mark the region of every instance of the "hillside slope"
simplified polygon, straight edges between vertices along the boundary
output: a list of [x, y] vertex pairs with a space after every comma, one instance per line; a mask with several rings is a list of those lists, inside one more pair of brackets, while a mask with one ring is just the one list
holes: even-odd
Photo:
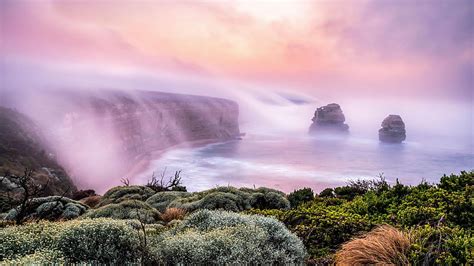
[[[16, 175], [20, 175], [24, 172], [25, 167], [35, 170], [34, 175], [35, 181], [39, 184], [48, 184], [45, 193], [46, 195], [61, 194], [69, 194], [76, 190], [76, 188], [65, 171], [56, 161], [53, 154], [48, 151], [45, 147], [45, 139], [39, 127], [30, 119], [26, 116], [12, 109], [0, 107], [0, 176], [2, 176], [7, 172]], [[0, 192], [5, 190], [3, 181], [0, 185]]]

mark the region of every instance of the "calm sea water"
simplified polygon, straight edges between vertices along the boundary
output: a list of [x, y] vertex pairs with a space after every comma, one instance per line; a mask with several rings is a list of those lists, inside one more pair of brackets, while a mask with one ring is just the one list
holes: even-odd
[[443, 174], [457, 173], [463, 170], [470, 170], [474, 168], [474, 155], [472, 147], [458, 147], [435, 141], [408, 141], [401, 144], [383, 144], [375, 139], [350, 136], [346, 137], [272, 136], [263, 136], [253, 135], [240, 140], [208, 145], [199, 148], [172, 150], [153, 162], [151, 167], [143, 176], [144, 181], [152, 171], [161, 172], [166, 167], [168, 175], [177, 170], [182, 170], [183, 181], [190, 191], [207, 189], [220, 185], [253, 187], [266, 186], [289, 192], [296, 188], [311, 187], [316, 191], [329, 187], [341, 185], [352, 179], [371, 179], [383, 174], [389, 182], [395, 182], [396, 178], [406, 184], [418, 184], [423, 178], [429, 182], [437, 182]]

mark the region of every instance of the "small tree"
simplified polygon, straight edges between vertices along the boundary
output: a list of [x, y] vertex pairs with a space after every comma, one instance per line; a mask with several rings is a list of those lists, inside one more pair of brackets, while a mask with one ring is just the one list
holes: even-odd
[[314, 199], [314, 193], [312, 189], [310, 188], [302, 188], [304, 189], [300, 189], [296, 190], [288, 195], [288, 199], [290, 202], [292, 208], [294, 208], [301, 204], [305, 202], [308, 202]]
[[146, 185], [146, 186], [152, 189], [157, 192], [166, 191], [186, 191], [186, 187], [182, 186], [181, 174], [181, 170], [175, 172], [174, 176], [169, 176], [171, 177], [166, 178], [166, 169], [167, 171], [166, 167], [161, 174], [160, 177], [156, 177], [154, 171], [153, 173], [150, 180], [149, 179]]
[[[12, 187], [7, 187], [7, 200], [12, 208], [17, 205], [15, 208], [17, 213], [15, 217], [15, 222], [18, 226], [23, 223], [26, 216], [27, 216], [30, 203], [33, 198], [38, 197], [43, 195], [48, 183], [41, 185], [34, 182], [33, 174], [33, 170], [26, 167], [23, 175], [19, 176], [14, 175], [10, 173], [5, 173], [5, 175], [1, 181], [3, 183], [4, 179], [8, 180], [16, 186]], [[18, 191], [19, 193], [15, 192]]]

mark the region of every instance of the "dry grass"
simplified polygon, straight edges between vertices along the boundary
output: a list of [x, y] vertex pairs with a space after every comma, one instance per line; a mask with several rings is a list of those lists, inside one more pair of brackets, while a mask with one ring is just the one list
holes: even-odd
[[178, 208], [167, 208], [160, 216], [161, 220], [162, 220], [167, 223], [174, 220], [182, 220], [185, 216], [187, 212], [186, 211], [186, 210]]
[[389, 225], [383, 225], [373, 230], [361, 238], [354, 239], [342, 245], [342, 247], [336, 254], [336, 265], [365, 265], [369, 264], [374, 265], [409, 265], [407, 256], [410, 246], [410, 240], [409, 235]]
[[91, 196], [81, 199], [80, 202], [84, 204], [90, 206], [88, 207], [94, 208], [98, 205], [102, 197], [103, 196], [96, 195], [95, 196]]

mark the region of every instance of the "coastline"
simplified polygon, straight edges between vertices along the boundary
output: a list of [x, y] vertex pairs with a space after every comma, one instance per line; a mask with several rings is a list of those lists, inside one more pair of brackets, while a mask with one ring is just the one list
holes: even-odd
[[173, 145], [169, 147], [162, 149], [157, 150], [140, 156], [135, 164], [126, 172], [124, 176], [132, 181], [132, 180], [136, 179], [139, 175], [143, 173], [149, 169], [152, 161], [157, 159], [161, 157], [165, 153], [172, 150], [184, 148], [196, 148], [205, 146], [211, 144], [219, 143], [228, 141], [230, 140], [214, 139], [205, 139], [203, 140], [187, 141], [179, 144]]

